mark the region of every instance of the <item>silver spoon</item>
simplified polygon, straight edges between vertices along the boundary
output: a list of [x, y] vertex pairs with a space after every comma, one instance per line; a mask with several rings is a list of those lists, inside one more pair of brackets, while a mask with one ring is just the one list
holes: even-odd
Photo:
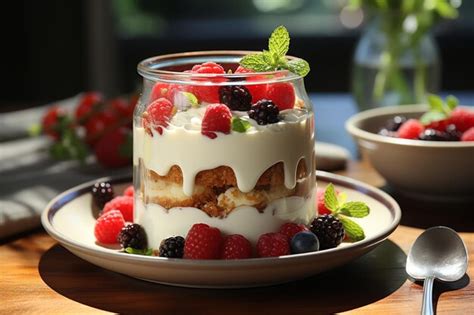
[[468, 264], [468, 258], [466, 246], [458, 234], [453, 230], [447, 227], [441, 226], [426, 229], [415, 241], [408, 254], [406, 268], [407, 274], [416, 280], [424, 280], [424, 290], [421, 314], [426, 315], [433, 314], [432, 294], [433, 284], [435, 279], [447, 282], [457, 281], [462, 278], [466, 272]]

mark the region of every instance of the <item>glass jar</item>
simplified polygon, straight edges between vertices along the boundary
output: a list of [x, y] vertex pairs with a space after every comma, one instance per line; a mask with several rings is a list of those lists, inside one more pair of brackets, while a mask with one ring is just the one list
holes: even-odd
[[[138, 71], [143, 77], [143, 91], [134, 113], [134, 150], [135, 222], [141, 224], [147, 233], [149, 246], [156, 249], [164, 238], [175, 236], [185, 236], [193, 224], [202, 223], [219, 228], [223, 234], [242, 234], [254, 244], [261, 234], [277, 231], [285, 221], [309, 224], [316, 215], [315, 204], [315, 191], [314, 124], [312, 106], [304, 87], [303, 78], [286, 70], [261, 73], [251, 73], [238, 67], [239, 60], [249, 51], [210, 51], [165, 55], [147, 59], [138, 64]], [[198, 66], [209, 61], [217, 63]], [[249, 113], [251, 104], [255, 116]], [[212, 67], [216, 73], [209, 73]]]
[[356, 47], [353, 64], [352, 79], [352, 92], [360, 110], [383, 106], [424, 103], [427, 93], [438, 93], [440, 80], [440, 66], [438, 49], [429, 32], [414, 32], [411, 28], [416, 28], [416, 22], [407, 17], [402, 24], [401, 17], [396, 12], [379, 16], [370, 23], [362, 35]]

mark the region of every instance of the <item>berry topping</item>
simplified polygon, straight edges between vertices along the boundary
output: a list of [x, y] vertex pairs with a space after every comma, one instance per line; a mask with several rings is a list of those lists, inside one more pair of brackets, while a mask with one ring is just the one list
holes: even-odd
[[467, 130], [462, 134], [461, 141], [474, 141], [474, 127], [471, 127], [471, 128]]
[[445, 131], [449, 140], [447, 141], [460, 141], [462, 134], [456, 127], [454, 124], [449, 124], [445, 129]]
[[107, 109], [93, 116], [89, 119], [85, 125], [86, 133], [86, 142], [91, 145], [95, 145], [102, 137], [105, 134], [112, 129], [117, 122], [118, 117], [115, 114], [111, 109]]
[[257, 255], [260, 257], [275, 257], [290, 254], [290, 248], [287, 236], [279, 233], [268, 233], [260, 236], [257, 243]]
[[[245, 86], [250, 93], [252, 97], [252, 100], [254, 103], [266, 98], [267, 88], [268, 90], [268, 84], [249, 84]], [[250, 75], [246, 77], [246, 81], [260, 81], [265, 80], [265, 76], [256, 74], [254, 75]], [[253, 71], [240, 66], [236, 69], [235, 73], [256, 73]]]
[[174, 258], [183, 258], [185, 242], [184, 238], [180, 236], [175, 236], [177, 237], [170, 237], [162, 241], [159, 248], [159, 256], [161, 257]]
[[184, 258], [189, 259], [218, 259], [220, 255], [220, 250], [222, 242], [222, 237], [219, 229], [211, 227], [205, 224], [194, 224], [188, 233], [186, 239], [184, 249]]
[[244, 236], [237, 234], [231, 235], [225, 237], [222, 247], [221, 254], [221, 259], [241, 259], [250, 258], [252, 254], [252, 248], [250, 243]]
[[168, 93], [170, 89], [170, 85], [166, 83], [158, 82], [153, 87], [150, 94], [150, 103], [160, 98], [167, 98]]
[[95, 225], [94, 232], [97, 241], [101, 243], [108, 244], [113, 244], [117, 243], [117, 238], [120, 232], [124, 226], [125, 222], [121, 212], [117, 210], [112, 210], [102, 214], [97, 220]]
[[295, 92], [292, 84], [288, 83], [275, 83], [273, 84], [269, 84], [266, 94], [266, 97], [274, 102], [274, 104], [278, 107], [280, 111], [293, 108], [295, 103]]
[[263, 125], [277, 123], [279, 120], [279, 109], [273, 102], [269, 100], [263, 99], [254, 104], [251, 108], [248, 113], [250, 118], [254, 119], [259, 125]]
[[49, 108], [42, 118], [42, 127], [43, 133], [44, 133], [55, 139], [59, 139], [59, 135], [58, 130], [60, 129], [59, 122], [61, 118], [66, 116], [66, 112], [61, 108], [57, 106], [52, 106], [54, 107]]
[[127, 187], [124, 191], [123, 195], [126, 196], [134, 197], [134, 189], [133, 185], [131, 185]]
[[[325, 202], [325, 189], [317, 189], [317, 206], [318, 214], [320, 215], [327, 214], [331, 214], [332, 212], [326, 207]], [[338, 192], [335, 193], [338, 194]]]
[[103, 213], [106, 213], [113, 210], [119, 210], [122, 214], [125, 221], [129, 222], [133, 222], [133, 197], [127, 196], [119, 196], [114, 198], [110, 201], [106, 203], [103, 209]]
[[450, 138], [448, 134], [447, 133], [438, 131], [434, 129], [425, 129], [424, 131], [420, 133], [419, 138], [419, 140], [432, 141], [450, 141]]
[[422, 131], [423, 133], [424, 127], [418, 120], [414, 119], [409, 119], [403, 124], [401, 126], [398, 131], [398, 135], [400, 138], [409, 139], [418, 139], [419, 136]]
[[452, 111], [450, 119], [451, 123], [452, 123], [456, 126], [459, 131], [463, 132], [474, 126], [474, 111], [465, 108], [457, 107]]
[[160, 135], [162, 134], [162, 127], [167, 127], [170, 120], [175, 112], [175, 108], [169, 100], [165, 98], [159, 98], [150, 104], [147, 109], [147, 115], [143, 118], [147, 120], [147, 127], [153, 127], [157, 130]]
[[407, 121], [407, 118], [403, 116], [395, 116], [387, 121], [385, 125], [385, 129], [388, 131], [398, 131], [401, 125]]
[[247, 88], [243, 86], [233, 85], [235, 86], [223, 86], [219, 88], [220, 102], [227, 105], [231, 110], [242, 111], [248, 111], [250, 108], [252, 100], [252, 97]]
[[227, 106], [223, 104], [213, 104], [207, 106], [202, 122], [201, 131], [202, 134], [212, 139], [216, 138], [217, 136], [215, 132], [221, 132], [225, 134], [229, 134], [231, 130], [232, 114]]
[[[215, 85], [209, 86], [193, 86], [192, 91], [201, 102], [215, 103], [219, 103], [219, 87]], [[191, 72], [198, 74], [225, 74], [225, 71], [223, 67], [213, 62], [207, 62], [202, 64], [193, 66]], [[212, 78], [196, 78], [193, 80], [200, 81], [209, 81], [217, 83], [225, 81], [225, 78], [219, 77], [214, 77]]]
[[298, 224], [290, 222], [282, 225], [279, 230], [279, 233], [284, 235], [289, 239], [287, 240], [291, 240], [293, 236], [299, 232], [303, 231], [307, 231], [308, 229], [305, 225], [301, 224]]
[[294, 236], [291, 240], [290, 246], [291, 248], [291, 253], [294, 254], [318, 251], [320, 246], [319, 241], [316, 235], [310, 231], [303, 231], [294, 235]]
[[425, 128], [428, 129], [433, 129], [439, 131], [445, 131], [447, 127], [447, 126], [451, 124], [451, 120], [448, 118], [449, 119], [444, 119], [430, 122], [429, 124], [425, 125]]
[[96, 92], [89, 92], [83, 94], [76, 108], [75, 113], [75, 117], [76, 121], [80, 124], [84, 124], [93, 114], [95, 105], [103, 102], [103, 97], [100, 93]]
[[340, 220], [332, 215], [325, 214], [314, 219], [311, 225], [311, 231], [316, 235], [319, 240], [320, 244], [320, 249], [327, 249], [337, 247], [343, 240], [345, 235], [345, 231], [343, 226]]
[[135, 224], [129, 224], [123, 227], [118, 236], [117, 241], [121, 244], [122, 248], [130, 247], [134, 249], [147, 249], [147, 237], [145, 231], [141, 225], [133, 223]]
[[110, 168], [115, 168], [131, 164], [132, 154], [132, 135], [131, 130], [125, 127], [121, 127], [107, 133], [95, 144], [94, 149], [95, 156], [97, 160], [102, 166]]
[[114, 195], [113, 189], [112, 185], [108, 182], [98, 182], [96, 183], [95, 183], [91, 190], [93, 201], [96, 206], [101, 209], [103, 208], [106, 203], [113, 199]]

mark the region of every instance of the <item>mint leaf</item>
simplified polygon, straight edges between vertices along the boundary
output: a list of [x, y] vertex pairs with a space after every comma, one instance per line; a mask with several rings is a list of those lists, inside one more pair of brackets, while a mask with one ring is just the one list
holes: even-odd
[[268, 46], [269, 51], [279, 57], [282, 57], [286, 55], [289, 49], [290, 39], [290, 38], [289, 34], [287, 30], [284, 26], [278, 26], [272, 33], [269, 39]]
[[142, 249], [135, 249], [131, 247], [126, 247], [124, 251], [127, 253], [131, 254], [142, 255], [150, 256], [153, 254], [153, 250], [152, 248]]
[[308, 74], [310, 70], [310, 66], [309, 65], [305, 60], [301, 59], [293, 59], [295, 60], [291, 60], [286, 64], [286, 68], [290, 71], [301, 76], [304, 76]]
[[240, 62], [240, 65], [245, 68], [251, 70], [258, 72], [263, 72], [273, 70], [271, 65], [267, 64], [262, 53], [258, 53], [260, 54], [250, 54], [243, 57]]
[[333, 212], [337, 211], [339, 207], [339, 203], [337, 197], [334, 187], [332, 183], [329, 183], [329, 184], [326, 188], [324, 196], [324, 203], [327, 208]]
[[232, 130], [241, 133], [245, 133], [251, 126], [251, 124], [249, 122], [238, 117], [236, 117], [232, 119]]
[[340, 213], [351, 217], [361, 218], [366, 216], [370, 213], [370, 209], [364, 202], [356, 201], [352, 201], [350, 202], [344, 203], [341, 207]]
[[434, 111], [430, 111], [425, 113], [421, 116], [420, 121], [423, 125], [427, 125], [431, 123], [431, 122], [443, 120], [443, 119], [447, 118], [447, 115], [443, 112]]
[[182, 93], [187, 99], [193, 108], [194, 107], [199, 107], [199, 102], [197, 98], [193, 93], [187, 92], [182, 92]]
[[452, 95], [450, 95], [446, 97], [446, 103], [449, 109], [452, 110], [459, 104], [459, 99]]
[[[266, 50], [263, 50], [262, 55], [262, 57], [265, 63], [269, 64], [267, 65], [271, 65], [275, 64], [275, 56], [270, 52]], [[277, 58], [278, 60], [278, 57]]]
[[433, 94], [428, 94], [427, 98], [429, 106], [430, 106], [431, 110], [437, 111], [440, 112], [444, 112], [444, 103], [441, 97], [438, 96]]
[[360, 226], [355, 222], [351, 220], [345, 216], [339, 215], [338, 218], [341, 222], [343, 225], [346, 235], [353, 241], [359, 241], [364, 239], [365, 238], [365, 234], [361, 226]]

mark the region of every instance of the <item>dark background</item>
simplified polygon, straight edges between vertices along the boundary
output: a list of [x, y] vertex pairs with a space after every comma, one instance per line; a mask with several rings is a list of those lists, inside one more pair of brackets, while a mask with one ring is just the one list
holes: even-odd
[[[331, 0], [245, 0], [233, 1], [211, 0], [116, 0], [58, 1], [46, 0], [42, 1], [15, 1], [2, 11], [3, 38], [1, 66], [7, 73], [0, 96], [0, 112], [29, 107], [71, 96], [85, 90], [100, 90], [110, 97], [139, 89], [140, 78], [136, 71], [136, 64], [141, 60], [150, 56], [174, 52], [220, 49], [260, 50], [265, 48], [268, 36], [277, 25], [284, 24], [289, 29], [291, 36], [290, 54], [305, 58], [313, 68], [305, 81], [309, 92], [348, 92], [350, 88], [350, 73], [353, 52], [364, 23], [369, 19], [366, 15], [360, 27], [348, 27], [343, 25], [340, 15], [343, 1]], [[444, 22], [436, 27], [434, 34], [440, 49], [442, 64], [442, 90], [459, 91], [474, 90], [473, 68], [474, 44], [474, 2], [465, 0], [460, 8], [461, 15], [457, 20]]]

